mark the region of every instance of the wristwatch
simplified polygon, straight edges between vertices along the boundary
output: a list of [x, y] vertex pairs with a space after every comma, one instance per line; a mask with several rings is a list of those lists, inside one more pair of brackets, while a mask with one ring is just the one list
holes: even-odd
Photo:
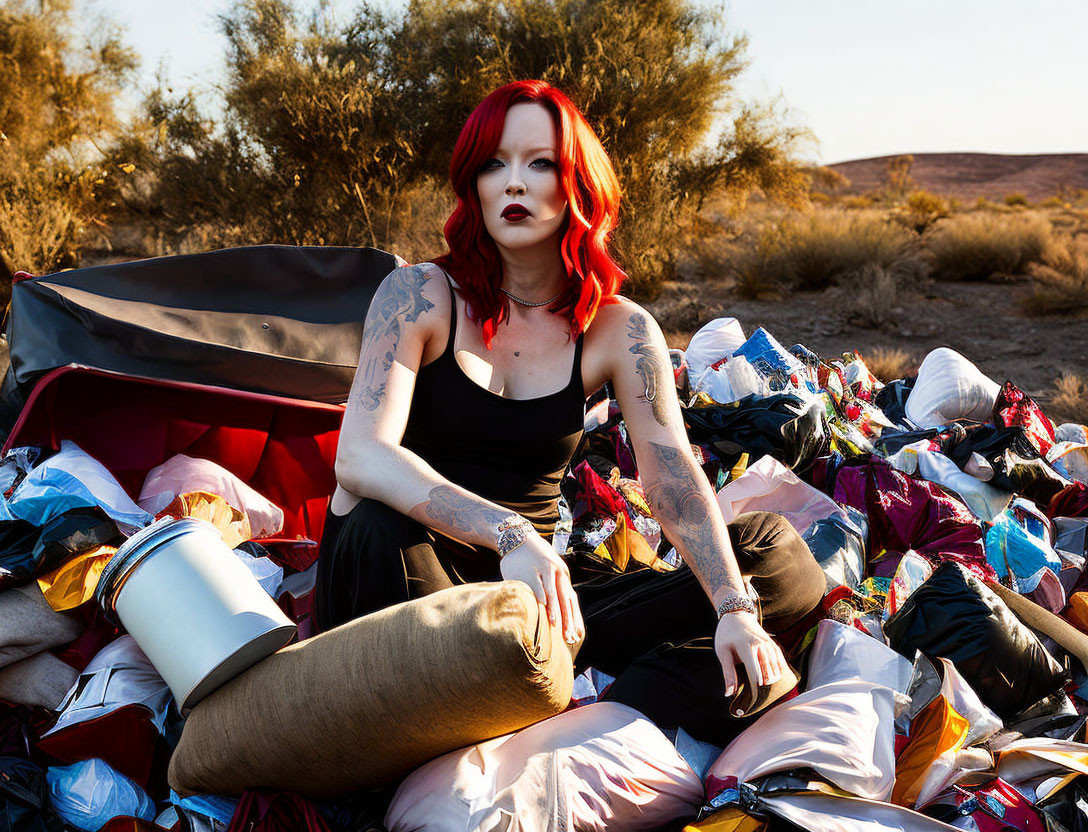
[[534, 527], [526, 518], [516, 515], [500, 522], [497, 527], [498, 538], [496, 548], [497, 553], [501, 559], [518, 547], [535, 531]]

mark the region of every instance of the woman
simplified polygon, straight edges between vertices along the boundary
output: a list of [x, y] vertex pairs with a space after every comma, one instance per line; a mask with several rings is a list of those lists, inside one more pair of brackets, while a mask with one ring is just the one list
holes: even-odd
[[[775, 682], [787, 668], [781, 651], [761, 625], [737, 561], [740, 556], [764, 598], [764, 615], [786, 625], [810, 610], [822, 596], [823, 576], [795, 532], [774, 515], [761, 515], [727, 531], [708, 482], [694, 459], [685, 433], [664, 340], [652, 316], [616, 292], [625, 276], [605, 248], [619, 208], [619, 186], [608, 157], [582, 115], [560, 91], [538, 80], [505, 85], [488, 96], [469, 117], [454, 149], [451, 176], [459, 204], [444, 228], [450, 252], [434, 262], [397, 269], [384, 280], [368, 310], [359, 365], [344, 417], [336, 465], [338, 485], [331, 502], [319, 562], [317, 621], [322, 628], [463, 581], [508, 579], [525, 581], [570, 642], [588, 636], [580, 658], [614, 674], [663, 641], [686, 647], [692, 638], [713, 634], [713, 650], [702, 649], [695, 678], [705, 680], [708, 655], [715, 674], [707, 696], [733, 696], [742, 664], [752, 685]], [[575, 592], [567, 567], [548, 540], [557, 517], [558, 483], [581, 437], [585, 398], [609, 381], [623, 412], [649, 503], [689, 568], [668, 575], [642, 573], [592, 581]], [[616, 601], [653, 580], [649, 597], [662, 599], [647, 627], [646, 607]], [[653, 684], [638, 683], [634, 699], [642, 698]], [[655, 702], [628, 702], [651, 712]], [[785, 602], [765, 596], [778, 588]]]

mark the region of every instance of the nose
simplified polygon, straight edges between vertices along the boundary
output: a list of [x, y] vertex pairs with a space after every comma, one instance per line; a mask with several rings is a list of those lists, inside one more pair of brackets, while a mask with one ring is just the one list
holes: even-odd
[[525, 186], [519, 174], [512, 167], [505, 190], [506, 195], [525, 194]]

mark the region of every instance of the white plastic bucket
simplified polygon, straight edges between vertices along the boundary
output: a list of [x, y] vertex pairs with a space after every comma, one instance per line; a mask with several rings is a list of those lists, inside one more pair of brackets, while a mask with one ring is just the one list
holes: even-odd
[[98, 600], [106, 614], [130, 633], [169, 686], [183, 713], [217, 688], [288, 643], [297, 629], [228, 547], [213, 524], [194, 518], [163, 518], [127, 540], [109, 562], [96, 588]]

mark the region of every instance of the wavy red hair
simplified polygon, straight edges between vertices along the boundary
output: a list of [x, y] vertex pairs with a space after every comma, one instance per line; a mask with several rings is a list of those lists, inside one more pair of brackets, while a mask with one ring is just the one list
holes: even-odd
[[499, 146], [507, 111], [512, 105], [525, 102], [541, 103], [551, 114], [557, 131], [559, 177], [569, 205], [569, 215], [561, 243], [562, 259], [568, 274], [568, 285], [550, 309], [567, 317], [575, 337], [589, 326], [601, 303], [609, 303], [627, 276], [609, 254], [607, 243], [619, 217], [620, 187], [614, 169], [600, 141], [578, 108], [558, 89], [538, 79], [508, 83], [489, 94], [471, 113], [456, 142], [449, 175], [459, 202], [443, 228], [449, 251], [434, 261], [456, 278], [473, 320], [481, 326], [485, 343], [489, 348], [498, 326], [510, 313], [506, 296], [501, 292], [502, 266], [499, 252], [485, 227], [476, 186], [477, 175]]

